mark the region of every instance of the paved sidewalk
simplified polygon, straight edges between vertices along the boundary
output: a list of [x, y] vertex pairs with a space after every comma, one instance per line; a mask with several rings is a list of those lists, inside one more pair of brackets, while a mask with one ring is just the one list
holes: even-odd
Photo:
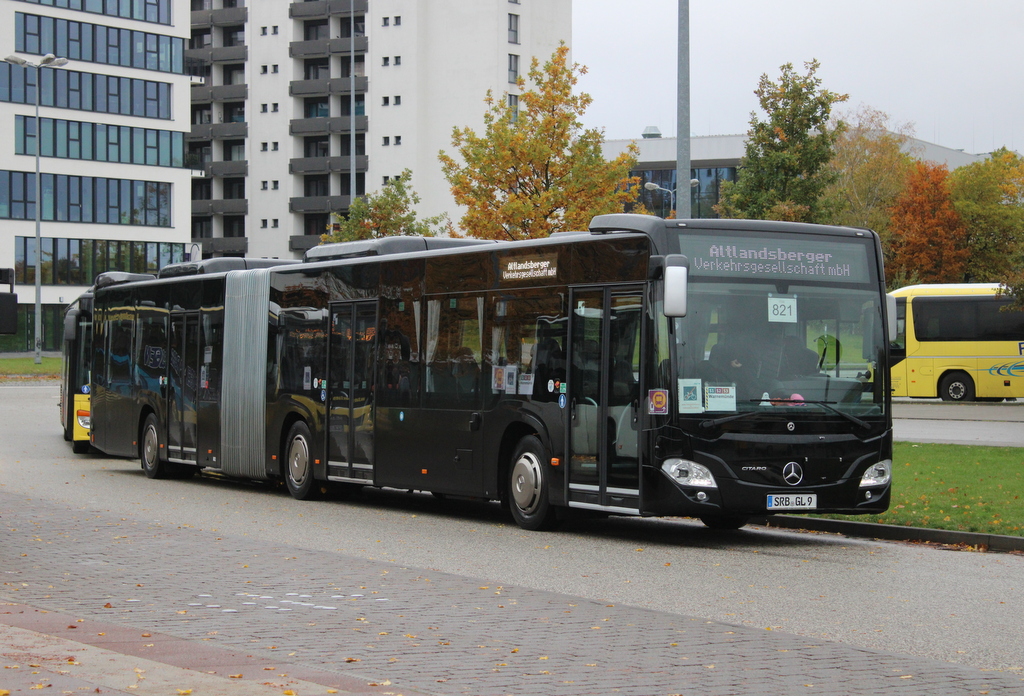
[[328, 693], [526, 695], [631, 694], [859, 694], [1024, 694], [1023, 676], [996, 672], [631, 607], [614, 606], [579, 598], [299, 548], [71, 508], [0, 492], [0, 610], [0, 688], [15, 693], [41, 693], [212, 694], [319, 694]]

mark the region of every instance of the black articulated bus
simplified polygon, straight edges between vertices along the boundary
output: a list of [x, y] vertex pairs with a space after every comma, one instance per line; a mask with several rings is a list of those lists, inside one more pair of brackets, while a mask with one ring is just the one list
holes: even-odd
[[889, 505], [892, 435], [887, 355], [893, 315], [884, 289], [879, 238], [869, 230], [784, 223], [723, 220], [670, 220], [622, 213], [595, 217], [588, 232], [556, 234], [547, 239], [515, 242], [399, 237], [318, 247], [301, 263], [223, 259], [168, 267], [152, 279], [102, 278], [93, 292], [92, 445], [110, 455], [139, 456], [148, 477], [187, 476], [202, 468], [246, 479], [280, 479], [296, 499], [313, 499], [332, 488], [389, 487], [501, 500], [524, 529], [545, 529], [576, 508], [598, 514], [693, 516], [716, 528], [739, 528], [752, 516], [781, 512], [880, 513]]

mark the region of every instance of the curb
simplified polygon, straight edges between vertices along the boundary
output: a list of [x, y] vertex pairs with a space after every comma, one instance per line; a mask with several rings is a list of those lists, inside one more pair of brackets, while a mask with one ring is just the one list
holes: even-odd
[[851, 537], [897, 541], [923, 542], [937, 544], [974, 547], [979, 550], [1005, 552], [1024, 552], [1024, 537], [910, 527], [864, 522], [782, 515], [774, 515], [769, 517], [752, 518], [749, 522], [770, 527], [836, 533]]

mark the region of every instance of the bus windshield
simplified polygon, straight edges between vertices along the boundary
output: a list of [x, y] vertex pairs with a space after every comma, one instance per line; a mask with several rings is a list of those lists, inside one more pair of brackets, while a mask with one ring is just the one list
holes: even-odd
[[674, 328], [679, 394], [679, 412], [724, 415], [762, 408], [804, 408], [812, 401], [855, 416], [878, 415], [884, 413], [883, 378], [884, 353], [881, 306], [877, 291], [793, 284], [782, 294], [774, 284], [744, 283], [694, 283], [690, 285], [688, 317], [676, 319]]

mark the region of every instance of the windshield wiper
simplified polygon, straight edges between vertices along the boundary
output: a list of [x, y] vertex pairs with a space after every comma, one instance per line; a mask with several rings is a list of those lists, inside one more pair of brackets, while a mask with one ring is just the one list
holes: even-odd
[[[833, 402], [805, 400], [774, 399], [773, 402], [791, 405], [813, 404], [818, 405], [831, 412], [836, 414], [865, 429], [871, 429], [870, 424], [852, 415], [838, 409], [831, 405]], [[712, 428], [730, 422], [750, 417], [754, 415], [772, 414], [771, 410], [753, 410], [716, 419], [704, 420], [698, 426], [702, 428]]]
[[871, 428], [870, 424], [850, 414], [838, 409], [831, 405], [837, 402], [832, 402], [809, 400], [800, 400], [794, 401], [792, 400], [782, 399], [775, 401], [792, 405], [809, 404], [819, 405], [825, 409], [846, 419], [862, 428], [867, 429]]

